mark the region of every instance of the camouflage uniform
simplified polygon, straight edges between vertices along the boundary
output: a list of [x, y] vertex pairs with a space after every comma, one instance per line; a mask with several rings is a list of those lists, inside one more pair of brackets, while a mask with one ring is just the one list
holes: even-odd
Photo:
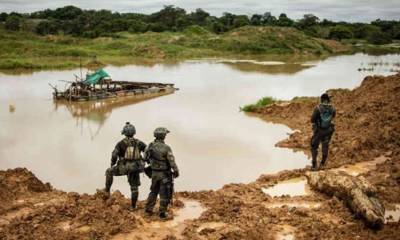
[[[138, 188], [140, 185], [140, 178], [139, 174], [143, 171], [144, 167], [144, 163], [141, 154], [146, 148], [146, 144], [141, 141], [130, 136], [125, 136], [127, 137], [117, 143], [112, 153], [111, 162], [111, 167], [106, 170], [106, 177], [105, 190], [109, 193], [113, 182], [113, 176], [120, 176], [127, 175], [131, 191], [131, 199], [132, 207], [135, 208], [139, 193]], [[125, 159], [125, 156], [128, 146], [133, 146], [135, 150], [137, 155], [136, 159]]]
[[155, 132], [156, 140], [149, 145], [145, 152], [145, 157], [146, 161], [150, 163], [150, 165], [152, 172], [151, 178], [152, 180], [151, 188], [150, 189], [151, 191], [148, 197], [146, 205], [146, 212], [151, 213], [156, 203], [157, 195], [160, 194], [160, 217], [165, 217], [167, 209], [172, 197], [173, 191], [173, 178], [179, 176], [179, 171], [177, 165], [176, 165], [174, 156], [171, 149], [168, 145], [164, 143], [164, 138], [169, 131], [164, 128], [160, 131], [162, 132], [165, 131], [164, 137], [157, 137], [157, 128]]
[[312, 167], [316, 170], [317, 164], [318, 149], [321, 142], [322, 146], [322, 159], [320, 165], [324, 166], [328, 157], [329, 143], [333, 134], [334, 130], [334, 124], [332, 124], [327, 128], [321, 128], [321, 112], [327, 111], [331, 111], [332, 115], [332, 119], [336, 116], [336, 111], [334, 107], [330, 104], [325, 102], [318, 105], [314, 110], [311, 117], [311, 121], [312, 125], [313, 133], [311, 140], [312, 165]]

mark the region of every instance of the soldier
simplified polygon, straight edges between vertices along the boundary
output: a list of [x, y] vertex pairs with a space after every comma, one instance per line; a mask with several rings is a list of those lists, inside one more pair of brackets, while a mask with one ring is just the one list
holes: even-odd
[[325, 93], [321, 95], [321, 103], [317, 106], [315, 108], [312, 114], [311, 119], [312, 127], [313, 131], [313, 135], [311, 139], [312, 166], [312, 170], [317, 170], [317, 163], [318, 149], [321, 142], [322, 144], [322, 159], [320, 164], [320, 168], [324, 168], [328, 155], [329, 143], [333, 134], [335, 127], [332, 121], [336, 117], [336, 112], [335, 108], [331, 104], [329, 94]]
[[131, 189], [131, 203], [132, 209], [136, 209], [136, 204], [138, 197], [138, 188], [140, 185], [140, 177], [139, 173], [143, 171], [144, 167], [144, 163], [143, 158], [141, 154], [146, 149], [146, 144], [139, 140], [134, 138], [136, 131], [134, 126], [127, 122], [122, 131], [121, 134], [126, 136], [124, 139], [117, 143], [112, 153], [111, 162], [111, 167], [106, 170], [106, 176], [105, 191], [109, 193], [113, 182], [113, 176], [120, 176], [127, 175], [129, 184]]
[[171, 149], [168, 145], [164, 143], [164, 139], [169, 132], [166, 128], [160, 128], [155, 129], [154, 134], [155, 139], [154, 142], [150, 143], [148, 147], [145, 152], [145, 160], [150, 164], [151, 170], [151, 176], [152, 182], [150, 190], [151, 190], [147, 200], [146, 207], [146, 213], [150, 215], [153, 213], [153, 209], [156, 203], [157, 195], [160, 194], [160, 198], [159, 217], [162, 219], [166, 219], [168, 216], [167, 211], [168, 205], [172, 199], [173, 189], [173, 178], [177, 178], [179, 175], [179, 171], [177, 166]]

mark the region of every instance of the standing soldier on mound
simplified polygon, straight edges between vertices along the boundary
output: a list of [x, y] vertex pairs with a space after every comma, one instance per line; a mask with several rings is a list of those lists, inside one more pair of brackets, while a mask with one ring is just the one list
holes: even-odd
[[317, 170], [317, 163], [318, 149], [321, 142], [322, 144], [322, 159], [320, 164], [320, 168], [324, 167], [328, 156], [329, 144], [334, 131], [335, 131], [335, 127], [332, 121], [336, 117], [336, 112], [335, 108], [331, 104], [329, 94], [325, 93], [321, 95], [321, 102], [314, 110], [311, 117], [312, 128], [313, 130], [313, 135], [311, 139], [312, 166], [312, 170]]
[[164, 142], [166, 135], [170, 132], [165, 128], [160, 128], [155, 129], [154, 134], [155, 139], [154, 142], [150, 143], [148, 147], [145, 152], [145, 158], [148, 163], [150, 163], [152, 184], [150, 189], [151, 191], [148, 197], [146, 205], [146, 213], [151, 215], [157, 199], [157, 195], [160, 194], [160, 201], [159, 214], [160, 218], [165, 219], [168, 217], [167, 211], [168, 205], [172, 199], [173, 189], [173, 178], [177, 178], [179, 175], [179, 171], [174, 158], [171, 148], [166, 144]]
[[125, 135], [124, 139], [117, 143], [112, 153], [111, 162], [111, 167], [106, 170], [106, 176], [105, 191], [109, 193], [113, 182], [113, 176], [120, 176], [127, 175], [129, 184], [131, 189], [131, 205], [133, 209], [136, 209], [136, 204], [138, 197], [139, 192], [138, 188], [140, 185], [140, 177], [139, 173], [143, 172], [144, 166], [144, 162], [141, 153], [146, 149], [146, 144], [139, 140], [134, 138], [136, 131], [134, 126], [127, 122], [122, 131], [121, 134]]

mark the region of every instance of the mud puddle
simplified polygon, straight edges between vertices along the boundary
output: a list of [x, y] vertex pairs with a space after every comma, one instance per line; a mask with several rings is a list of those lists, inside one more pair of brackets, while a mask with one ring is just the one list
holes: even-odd
[[112, 239], [117, 240], [142, 239], [161, 239], [173, 237], [180, 239], [184, 230], [186, 226], [185, 222], [198, 218], [206, 210], [198, 201], [190, 200], [183, 200], [184, 206], [183, 208], [178, 210], [174, 216], [173, 220], [169, 221], [152, 221], [148, 222], [147, 218], [142, 220], [143, 226], [141, 226], [137, 229], [127, 234], [119, 234]]
[[343, 171], [349, 174], [349, 175], [356, 176], [376, 169], [377, 165], [385, 162], [388, 158], [384, 156], [381, 156], [371, 161], [360, 162], [355, 164], [346, 165], [333, 170], [335, 171]]
[[271, 197], [290, 196], [288, 197], [303, 196], [307, 195], [310, 193], [310, 189], [307, 183], [307, 179], [303, 177], [299, 178], [295, 178], [288, 180], [280, 182], [273, 186], [272, 187], [262, 188], [262, 191], [266, 194], [270, 195]]

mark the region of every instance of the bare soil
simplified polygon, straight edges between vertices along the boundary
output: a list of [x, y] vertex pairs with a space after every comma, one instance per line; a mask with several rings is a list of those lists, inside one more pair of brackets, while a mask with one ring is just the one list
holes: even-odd
[[[143, 210], [143, 202], [139, 202], [139, 210], [133, 212], [129, 208], [129, 199], [124, 198], [119, 192], [115, 192], [109, 197], [100, 191], [93, 195], [62, 192], [52, 188], [50, 184], [44, 184], [26, 169], [18, 168], [0, 172], [0, 239], [245, 239], [276, 239], [280, 236], [292, 235], [297, 239], [400, 239], [400, 222], [388, 222], [379, 229], [371, 229], [352, 213], [342, 200], [313, 190], [304, 195], [291, 197], [287, 194], [277, 197], [272, 197], [264, 193], [261, 189], [273, 186], [282, 181], [304, 177], [309, 168], [281, 172], [273, 175], [262, 175], [254, 182], [247, 184], [228, 184], [216, 191], [180, 192], [175, 194], [177, 201], [170, 211], [177, 213], [187, 199], [200, 201], [204, 209], [200, 217], [172, 224], [161, 223], [156, 216], [146, 217]], [[328, 168], [337, 168], [344, 171], [359, 171], [356, 175], [365, 177], [377, 190], [377, 198], [389, 209], [400, 202], [400, 74], [387, 77], [375, 76], [365, 78], [361, 86], [353, 90], [330, 90], [334, 104], [338, 112], [335, 122], [336, 130], [331, 146]], [[260, 109], [257, 114], [265, 120], [285, 124], [297, 130], [277, 146], [303, 151], [308, 154], [311, 131], [309, 120], [312, 111], [318, 102], [318, 98], [298, 98], [289, 102], [281, 103]]]

